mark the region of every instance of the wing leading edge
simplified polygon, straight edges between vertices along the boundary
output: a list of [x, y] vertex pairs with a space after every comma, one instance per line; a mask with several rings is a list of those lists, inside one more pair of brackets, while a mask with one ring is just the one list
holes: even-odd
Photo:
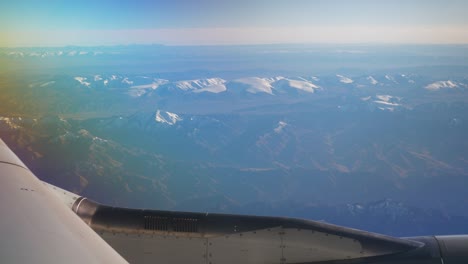
[[4, 142], [0, 139], [0, 230], [0, 254], [2, 263], [128, 263], [124, 259], [76, 215], [59, 200], [55, 194], [45, 187], [42, 183], [19, 159], [7, 146]]

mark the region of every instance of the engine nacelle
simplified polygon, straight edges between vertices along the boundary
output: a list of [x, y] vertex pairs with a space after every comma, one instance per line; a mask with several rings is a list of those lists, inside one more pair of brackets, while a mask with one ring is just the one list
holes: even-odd
[[451, 236], [436, 236], [435, 238], [438, 242], [442, 259], [443, 259], [443, 264], [464, 264], [468, 263], [468, 235], [455, 235]]

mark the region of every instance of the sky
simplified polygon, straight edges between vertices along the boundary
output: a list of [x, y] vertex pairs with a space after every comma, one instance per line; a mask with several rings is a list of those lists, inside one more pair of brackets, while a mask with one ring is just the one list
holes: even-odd
[[266, 0], [238, 0], [234, 1], [212, 0], [133, 1], [87, 0], [72, 1], [66, 0], [16, 0], [0, 2], [0, 47], [33, 46], [97, 45], [142, 44], [188, 45], [234, 45], [308, 43], [329, 43], [444, 44], [468, 44], [468, 1], [462, 0]]

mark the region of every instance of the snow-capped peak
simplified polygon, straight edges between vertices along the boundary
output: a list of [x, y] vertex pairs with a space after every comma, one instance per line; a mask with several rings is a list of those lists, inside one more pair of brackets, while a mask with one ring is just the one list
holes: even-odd
[[295, 88], [293, 89], [301, 90], [307, 92], [312, 93], [316, 90], [314, 89], [319, 89], [319, 87], [311, 82], [303, 78], [300, 77], [296, 78], [283, 78], [277, 81], [278, 85], [282, 81], [284, 86], [285, 85], [290, 88]]
[[175, 113], [167, 112], [163, 112], [159, 110], [157, 110], [155, 117], [155, 121], [161, 123], [165, 123], [170, 125], [174, 125], [175, 124], [179, 121], [180, 121], [184, 120], [176, 114]]
[[382, 105], [393, 106], [398, 106], [401, 104], [397, 103], [401, 101], [401, 99], [402, 98], [389, 95], [376, 95], [376, 96], [378, 100], [375, 100], [374, 102]]
[[188, 80], [175, 82], [175, 86], [180, 89], [185, 91], [190, 90], [191, 90], [195, 93], [205, 92], [218, 93], [226, 91], [226, 87], [225, 85], [226, 81], [220, 78], [207, 78], [209, 79], [204, 79]]
[[275, 133], [281, 133], [284, 128], [288, 125], [287, 123], [283, 121], [279, 121], [277, 126], [274, 130]]
[[55, 81], [48, 81], [50, 82], [46, 82], [40, 85], [40, 87], [45, 87], [51, 85], [55, 83]]
[[20, 120], [21, 122], [21, 118], [17, 118], [1, 117], [0, 115], [0, 129], [3, 123], [7, 126], [12, 129], [17, 129], [22, 128], [14, 122]]
[[347, 84], [350, 84], [354, 82], [353, 80], [349, 78], [342, 75], [337, 75], [339, 74], [335, 75], [338, 77], [340, 82]]
[[387, 102], [394, 97], [390, 95], [376, 95], [376, 97], [380, 100]]
[[455, 88], [459, 86], [451, 80], [446, 80], [448, 81], [440, 81], [432, 83], [426, 86], [425, 89], [433, 91], [438, 90], [445, 88]]
[[379, 109], [385, 111], [393, 111], [397, 108], [394, 107], [400, 107], [400, 102], [402, 98], [400, 97], [393, 96], [389, 95], [376, 95], [377, 100], [372, 101], [377, 104]]
[[83, 77], [75, 77], [74, 79], [79, 82], [79, 83], [88, 87], [92, 84], [90, 82], [86, 82], [87, 78]]
[[398, 83], [393, 76], [387, 75], [385, 75], [385, 77], [386, 79], [395, 83]]
[[133, 81], [130, 81], [126, 76], [121, 82], [126, 84], [131, 85], [133, 84]]
[[256, 94], [257, 93], [267, 93], [272, 95], [273, 94], [272, 87], [273, 89], [272, 83], [281, 79], [284, 77], [270, 78], [248, 77], [244, 78], [242, 78], [234, 80], [233, 82], [242, 84], [247, 86], [247, 87], [246, 91], [250, 93]]
[[152, 83], [148, 84], [139, 85], [133, 86], [130, 87], [129, 94], [134, 97], [138, 97], [143, 95], [147, 93], [148, 89], [155, 90], [162, 85], [169, 83], [169, 81], [164, 79], [154, 79]]
[[378, 81], [374, 78], [372, 76], [368, 76], [366, 79], [373, 85], [379, 84], [378, 83]]

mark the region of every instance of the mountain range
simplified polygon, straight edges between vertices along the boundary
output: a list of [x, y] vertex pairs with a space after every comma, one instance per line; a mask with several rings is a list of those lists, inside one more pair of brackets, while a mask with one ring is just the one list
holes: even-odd
[[289, 47], [285, 53], [285, 47], [89, 47], [0, 49], [0, 61], [7, 61], [11, 67], [0, 69], [0, 136], [41, 179], [104, 203], [117, 206], [161, 209], [273, 215], [309, 218], [399, 236], [433, 233], [466, 233], [468, 199], [465, 188], [468, 177], [467, 99], [468, 77], [463, 63], [457, 59], [464, 47], [433, 48], [429, 51], [412, 47], [395, 47], [395, 54], [382, 53], [378, 47], [361, 47], [363, 54], [335, 52], [327, 47]]

